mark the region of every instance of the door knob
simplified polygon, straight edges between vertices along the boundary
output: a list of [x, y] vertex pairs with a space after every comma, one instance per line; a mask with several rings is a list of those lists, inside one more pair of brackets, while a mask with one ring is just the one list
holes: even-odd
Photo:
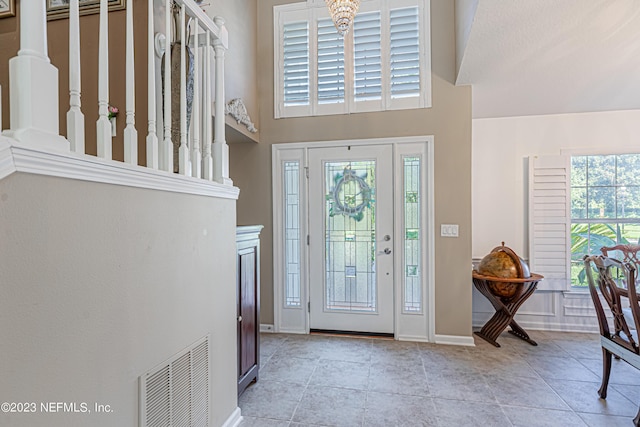
[[242, 316], [238, 316], [237, 320], [239, 321], [237, 322], [242, 322]]
[[385, 248], [384, 251], [384, 253], [388, 255], [388, 254], [392, 254], [390, 253], [392, 252], [390, 248]]
[[384, 241], [389, 241], [391, 239], [390, 235], [385, 235], [384, 237]]

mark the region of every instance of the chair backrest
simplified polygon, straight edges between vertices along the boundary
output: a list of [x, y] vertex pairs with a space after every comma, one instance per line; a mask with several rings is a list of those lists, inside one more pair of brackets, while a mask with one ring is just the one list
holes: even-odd
[[[600, 250], [603, 256], [617, 259], [622, 261], [626, 263], [631, 263], [636, 269], [637, 272], [640, 267], [640, 245], [628, 244], [622, 244], [609, 247], [602, 247]], [[638, 277], [636, 277], [636, 285], [638, 285]], [[617, 256], [616, 252], [617, 252], [622, 256]]]
[[[620, 280], [615, 279], [620, 275], [624, 275], [626, 283], [634, 283], [636, 271], [634, 265], [603, 256], [588, 256], [583, 257], [590, 291], [596, 312], [600, 329], [600, 334], [635, 353], [640, 354], [637, 331], [640, 330], [640, 307], [635, 286], [624, 287]], [[601, 295], [608, 306], [608, 311], [612, 314], [615, 331], [611, 332], [603, 306], [599, 295]], [[626, 305], [627, 300], [632, 316], [625, 319], [623, 309]], [[616, 276], [612, 275], [612, 270], [616, 271]], [[626, 322], [633, 321], [631, 325]]]

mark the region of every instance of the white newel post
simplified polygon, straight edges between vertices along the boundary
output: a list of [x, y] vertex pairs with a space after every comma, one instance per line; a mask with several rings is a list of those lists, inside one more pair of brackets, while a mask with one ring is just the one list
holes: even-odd
[[[215, 62], [215, 117], [213, 153], [213, 179], [221, 184], [232, 185], [233, 183], [229, 176], [229, 149], [226, 142], [225, 131], [225, 102], [224, 79], [224, 62], [225, 46], [221, 39], [214, 40]], [[215, 24], [221, 29], [220, 34], [223, 35], [226, 31], [223, 17], [216, 16], [214, 19]]]
[[84, 116], [81, 110], [81, 77], [80, 54], [80, 38], [79, 15], [79, 0], [71, 0], [69, 4], [69, 68], [70, 108], [67, 114], [67, 138], [71, 145], [71, 150], [80, 154], [85, 154], [85, 125]]
[[148, 86], [148, 132], [146, 140], [146, 155], [147, 157], [146, 164], [148, 168], [158, 169], [159, 165], [158, 154], [158, 140], [156, 128], [156, 96], [155, 69], [154, 46], [154, 0], [148, 0], [148, 44], [147, 48]]
[[69, 142], [59, 134], [59, 93], [58, 70], [50, 62], [47, 49], [46, 0], [32, 0], [20, 2], [20, 49], [16, 57], [12, 58], [9, 63], [10, 89], [10, 130], [6, 132], [7, 135], [32, 146], [39, 146], [45, 150], [69, 151]]
[[126, 127], [124, 131], [124, 161], [129, 164], [138, 165], [137, 131], [135, 127], [135, 82], [134, 59], [134, 43], [133, 20], [133, 0], [127, 0], [126, 19], [126, 50], [125, 54], [126, 78]]
[[99, 41], [98, 80], [98, 103], [99, 107], [98, 111], [99, 117], [96, 123], [97, 139], [97, 156], [110, 160], [112, 160], [112, 128], [110, 120], [108, 119], [109, 85], [109, 79], [108, 38], [108, 0], [100, 0], [100, 7]]

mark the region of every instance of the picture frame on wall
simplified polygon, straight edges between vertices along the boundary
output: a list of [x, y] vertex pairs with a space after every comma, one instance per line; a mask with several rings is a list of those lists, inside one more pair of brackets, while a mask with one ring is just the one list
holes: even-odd
[[0, 0], [0, 18], [15, 16], [15, 1], [17, 0]]
[[[47, 19], [50, 20], [68, 18], [69, 14], [69, 0], [46, 0]], [[99, 13], [100, 5], [100, 0], [79, 0], [79, 15], [85, 15]], [[108, 0], [108, 11], [123, 10], [126, 8], [125, 0]], [[1, 3], [4, 0], [0, 0]]]

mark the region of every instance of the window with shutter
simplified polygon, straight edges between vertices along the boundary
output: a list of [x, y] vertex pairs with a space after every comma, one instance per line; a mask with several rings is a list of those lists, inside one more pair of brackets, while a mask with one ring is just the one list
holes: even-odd
[[429, 53], [430, 24], [429, 20], [430, 0], [362, 0], [359, 12], [356, 16], [352, 30], [343, 37], [339, 35], [323, 1], [310, 0], [296, 3], [274, 6], [274, 88], [275, 118], [308, 116], [429, 107], [431, 103], [431, 75]]
[[392, 9], [390, 13], [390, 64], [391, 98], [398, 98], [420, 96], [420, 53], [419, 40], [420, 40], [418, 7], [408, 7], [410, 8]]
[[570, 158], [566, 156], [538, 156], [529, 158], [529, 266], [531, 271], [543, 275], [544, 279], [537, 287], [541, 290], [568, 290], [570, 286], [570, 245], [571, 241], [570, 228], [570, 204], [571, 198], [570, 181]]
[[338, 34], [334, 25], [331, 19], [320, 19], [317, 23], [317, 94], [319, 103], [340, 103], [344, 102], [345, 96], [345, 77], [344, 44], [344, 38]]
[[381, 46], [381, 15], [379, 11], [359, 14], [355, 19], [353, 31], [354, 57], [354, 89], [355, 101], [381, 100], [382, 94], [382, 69]]
[[309, 33], [308, 22], [294, 22], [285, 24], [283, 30], [283, 54], [284, 106], [309, 105]]

